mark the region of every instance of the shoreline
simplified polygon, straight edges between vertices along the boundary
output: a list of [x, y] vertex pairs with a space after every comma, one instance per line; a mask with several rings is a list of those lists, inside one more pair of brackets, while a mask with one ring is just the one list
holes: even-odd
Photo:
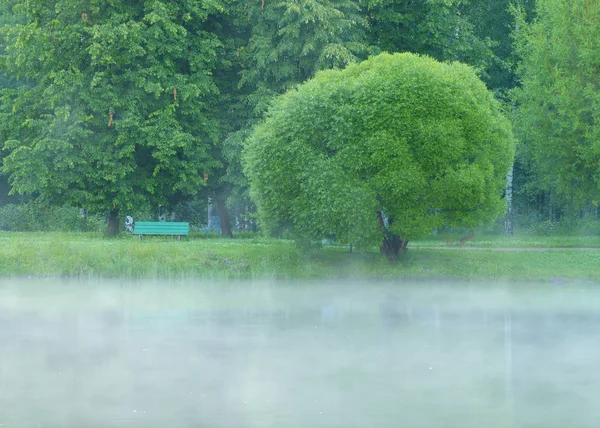
[[[0, 233], [0, 277], [142, 279], [209, 279], [213, 280], [262, 279], [266, 278], [279, 281], [296, 280], [348, 280], [487, 281], [541, 281], [547, 283], [564, 282], [562, 278], [591, 282], [600, 281], [600, 248], [582, 246], [561, 247], [543, 244], [554, 244], [550, 238], [534, 238], [542, 245], [535, 247], [524, 245], [520, 247], [490, 246], [492, 241], [471, 242], [472, 246], [458, 247], [428, 246], [426, 240], [419, 245], [409, 246], [409, 250], [399, 261], [391, 263], [375, 249], [365, 252], [349, 252], [347, 247], [325, 247], [314, 250], [300, 249], [294, 242], [263, 238], [249, 239], [190, 239], [180, 242], [157, 238], [138, 242], [135, 238], [126, 236], [111, 240], [91, 234], [31, 233]], [[590, 237], [589, 244], [595, 244], [595, 237]]]

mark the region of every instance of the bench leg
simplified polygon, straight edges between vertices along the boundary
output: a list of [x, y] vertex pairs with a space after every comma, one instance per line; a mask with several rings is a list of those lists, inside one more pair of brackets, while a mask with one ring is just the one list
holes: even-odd
[[181, 235], [178, 235], [177, 238], [178, 243], [180, 241]]
[[138, 235], [138, 241], [141, 241], [142, 240], [142, 236], [144, 235]]

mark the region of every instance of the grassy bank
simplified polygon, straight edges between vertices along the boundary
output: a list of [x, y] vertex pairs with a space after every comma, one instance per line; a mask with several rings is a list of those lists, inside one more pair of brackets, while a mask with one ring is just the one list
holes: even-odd
[[[579, 236], [575, 235], [551, 236], [533, 236], [529, 235], [517, 236], [491, 236], [481, 235], [475, 237], [475, 239], [467, 241], [464, 245], [466, 247], [491, 248], [533, 248], [537, 247], [556, 248], [573, 248], [577, 247], [596, 248], [600, 248], [600, 236]], [[453, 242], [450, 246], [458, 246], [461, 236], [459, 235], [443, 235], [416, 242], [412, 242], [408, 245], [415, 247], [441, 246], [444, 247], [448, 246], [446, 242], [452, 240]]]
[[[306, 253], [290, 241], [262, 239], [245, 239], [237, 240], [192, 238], [178, 242], [171, 238], [152, 238], [139, 242], [133, 237], [126, 235], [116, 239], [106, 238], [99, 234], [73, 233], [0, 233], [0, 276], [52, 276], [176, 278], [188, 277], [243, 278], [277, 277], [288, 278], [428, 278], [561, 281], [563, 277], [590, 280], [600, 280], [600, 251], [550, 251], [546, 252], [518, 251], [501, 252], [486, 250], [476, 251], [411, 248], [401, 262], [391, 264], [377, 252], [363, 253], [349, 253], [347, 248], [331, 247]], [[545, 244], [544, 238], [538, 238], [538, 244]]]

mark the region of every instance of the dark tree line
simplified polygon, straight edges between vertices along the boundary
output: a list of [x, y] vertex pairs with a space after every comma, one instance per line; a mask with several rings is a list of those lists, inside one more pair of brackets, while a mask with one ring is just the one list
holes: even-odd
[[[411, 52], [430, 56], [440, 61], [459, 61], [469, 64], [513, 114], [519, 145], [514, 173], [515, 212], [543, 219], [590, 211], [599, 198], [595, 196], [595, 91], [598, 48], [587, 40], [600, 40], [593, 31], [598, 25], [598, 6], [591, 0], [523, 0], [512, 6], [509, 0], [484, 1], [466, 0], [229, 0], [141, 1], [9, 0], [0, 5], [0, 157], [3, 179], [16, 193], [29, 194], [43, 203], [72, 205], [100, 212], [111, 211], [113, 218], [141, 205], [172, 207], [187, 201], [209, 198], [218, 208], [224, 235], [231, 236], [229, 212], [242, 213], [253, 208], [239, 154], [251, 130], [261, 120], [274, 98], [313, 77], [318, 70], [345, 67], [382, 52]], [[576, 101], [560, 101], [561, 90]], [[549, 151], [543, 140], [553, 142]]]

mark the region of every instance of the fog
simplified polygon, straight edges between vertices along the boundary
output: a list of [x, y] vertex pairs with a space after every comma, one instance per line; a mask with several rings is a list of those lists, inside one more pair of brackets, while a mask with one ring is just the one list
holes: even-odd
[[522, 284], [394, 282], [288, 282], [266, 281], [237, 283], [63, 280], [0, 280], [0, 427], [504, 427], [595, 427], [600, 419], [600, 409], [596, 404], [600, 386], [600, 299], [592, 284]]

